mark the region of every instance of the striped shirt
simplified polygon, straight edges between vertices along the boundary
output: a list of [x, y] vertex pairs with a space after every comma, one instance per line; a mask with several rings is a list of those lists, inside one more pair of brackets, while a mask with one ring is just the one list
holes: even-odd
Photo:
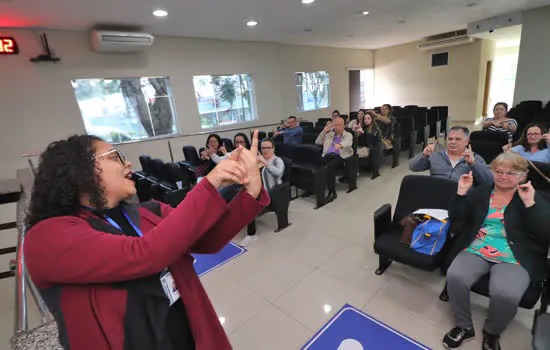
[[[498, 127], [494, 125], [490, 125], [489, 127], [485, 128], [485, 130], [496, 132], [502, 132], [507, 134], [509, 139], [513, 139], [514, 133], [509, 130], [509, 129], [502, 127]], [[507, 119], [503, 121], [503, 123], [505, 122], [509, 124], [509, 125], [516, 126], [517, 128], [518, 124], [517, 121], [514, 119]], [[488, 118], [484, 121], [493, 121], [496, 119], [492, 118]]]

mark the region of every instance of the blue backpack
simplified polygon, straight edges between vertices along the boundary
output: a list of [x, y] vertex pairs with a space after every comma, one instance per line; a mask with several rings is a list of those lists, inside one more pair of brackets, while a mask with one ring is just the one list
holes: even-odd
[[413, 232], [412, 238], [410, 246], [412, 249], [419, 253], [432, 256], [440, 251], [445, 244], [450, 224], [448, 220], [441, 221], [426, 215], [420, 225], [419, 223]]

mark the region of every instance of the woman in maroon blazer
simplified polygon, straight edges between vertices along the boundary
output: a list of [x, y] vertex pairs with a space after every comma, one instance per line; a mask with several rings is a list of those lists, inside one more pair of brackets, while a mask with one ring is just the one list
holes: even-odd
[[[176, 209], [160, 204], [159, 216], [143, 207], [127, 204], [125, 200], [137, 192], [131, 177], [131, 164], [110, 144], [94, 136], [76, 136], [50, 144], [42, 156], [34, 184], [27, 222], [28, 232], [24, 246], [25, 260], [30, 276], [39, 288], [58, 325], [60, 342], [65, 349], [82, 350], [189, 350], [217, 350], [232, 349], [228, 339], [193, 267], [192, 253], [217, 253], [270, 202], [263, 188], [256, 160], [258, 143], [256, 131], [251, 150], [240, 148], [220, 164], [193, 189]], [[233, 184], [243, 184], [243, 189], [229, 204], [219, 195], [217, 189]]]

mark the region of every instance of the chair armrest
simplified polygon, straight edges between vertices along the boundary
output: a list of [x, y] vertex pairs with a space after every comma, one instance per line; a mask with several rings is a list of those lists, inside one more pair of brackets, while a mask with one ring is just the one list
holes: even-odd
[[190, 188], [186, 186], [181, 189], [175, 190], [173, 190], [168, 192], [164, 195], [165, 203], [169, 205], [174, 208], [178, 206], [185, 198], [188, 193], [189, 193], [190, 189]]
[[374, 212], [374, 231], [375, 239], [379, 237], [390, 229], [391, 219], [391, 204], [383, 204], [379, 209]]

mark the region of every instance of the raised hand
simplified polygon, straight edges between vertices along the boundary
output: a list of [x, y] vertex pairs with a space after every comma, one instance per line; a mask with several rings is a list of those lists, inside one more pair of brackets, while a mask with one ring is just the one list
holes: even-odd
[[503, 146], [503, 148], [502, 146], [503, 152], [507, 152], [511, 150], [512, 146], [511, 140], [509, 138], [508, 143], [508, 144]]
[[475, 156], [472, 150], [471, 145], [468, 145], [468, 146], [464, 152], [463, 155], [464, 161], [470, 165], [471, 165], [475, 164], [476, 160], [475, 161]]
[[428, 158], [435, 150], [435, 148], [437, 144], [437, 138], [434, 143], [430, 143], [423, 151], [422, 154], [424, 158]]
[[261, 176], [258, 165], [258, 130], [255, 130], [252, 139], [252, 144], [250, 150], [239, 146], [239, 154], [234, 155], [233, 152], [228, 159], [238, 161], [243, 166], [246, 171], [247, 180], [244, 184], [245, 189], [252, 197], [257, 198], [261, 192], [262, 184]]
[[[225, 159], [220, 162], [206, 177], [211, 184], [217, 189], [234, 184], [240, 184], [245, 185], [248, 183], [247, 170], [243, 164], [234, 159]], [[238, 159], [242, 150], [241, 147], [232, 153], [231, 157]]]
[[328, 123], [327, 124], [323, 130], [323, 133], [327, 133], [331, 131], [333, 127], [332, 128], [332, 123], [330, 122]]
[[228, 153], [227, 149], [226, 149], [225, 145], [222, 145], [220, 148], [220, 150], [224, 155]]
[[545, 143], [550, 143], [550, 133], [547, 133], [542, 135], [542, 139], [543, 139], [547, 142]]
[[521, 199], [526, 207], [528, 208], [534, 205], [535, 203], [535, 190], [532, 185], [530, 180], [526, 184], [520, 185], [518, 187], [518, 194]]
[[471, 171], [467, 174], [465, 174], [460, 177], [458, 184], [457, 194], [463, 196], [467, 194], [470, 189], [473, 185], [473, 178], [472, 171]]
[[342, 149], [343, 148], [342, 144], [335, 144], [335, 149], [338, 150]]

